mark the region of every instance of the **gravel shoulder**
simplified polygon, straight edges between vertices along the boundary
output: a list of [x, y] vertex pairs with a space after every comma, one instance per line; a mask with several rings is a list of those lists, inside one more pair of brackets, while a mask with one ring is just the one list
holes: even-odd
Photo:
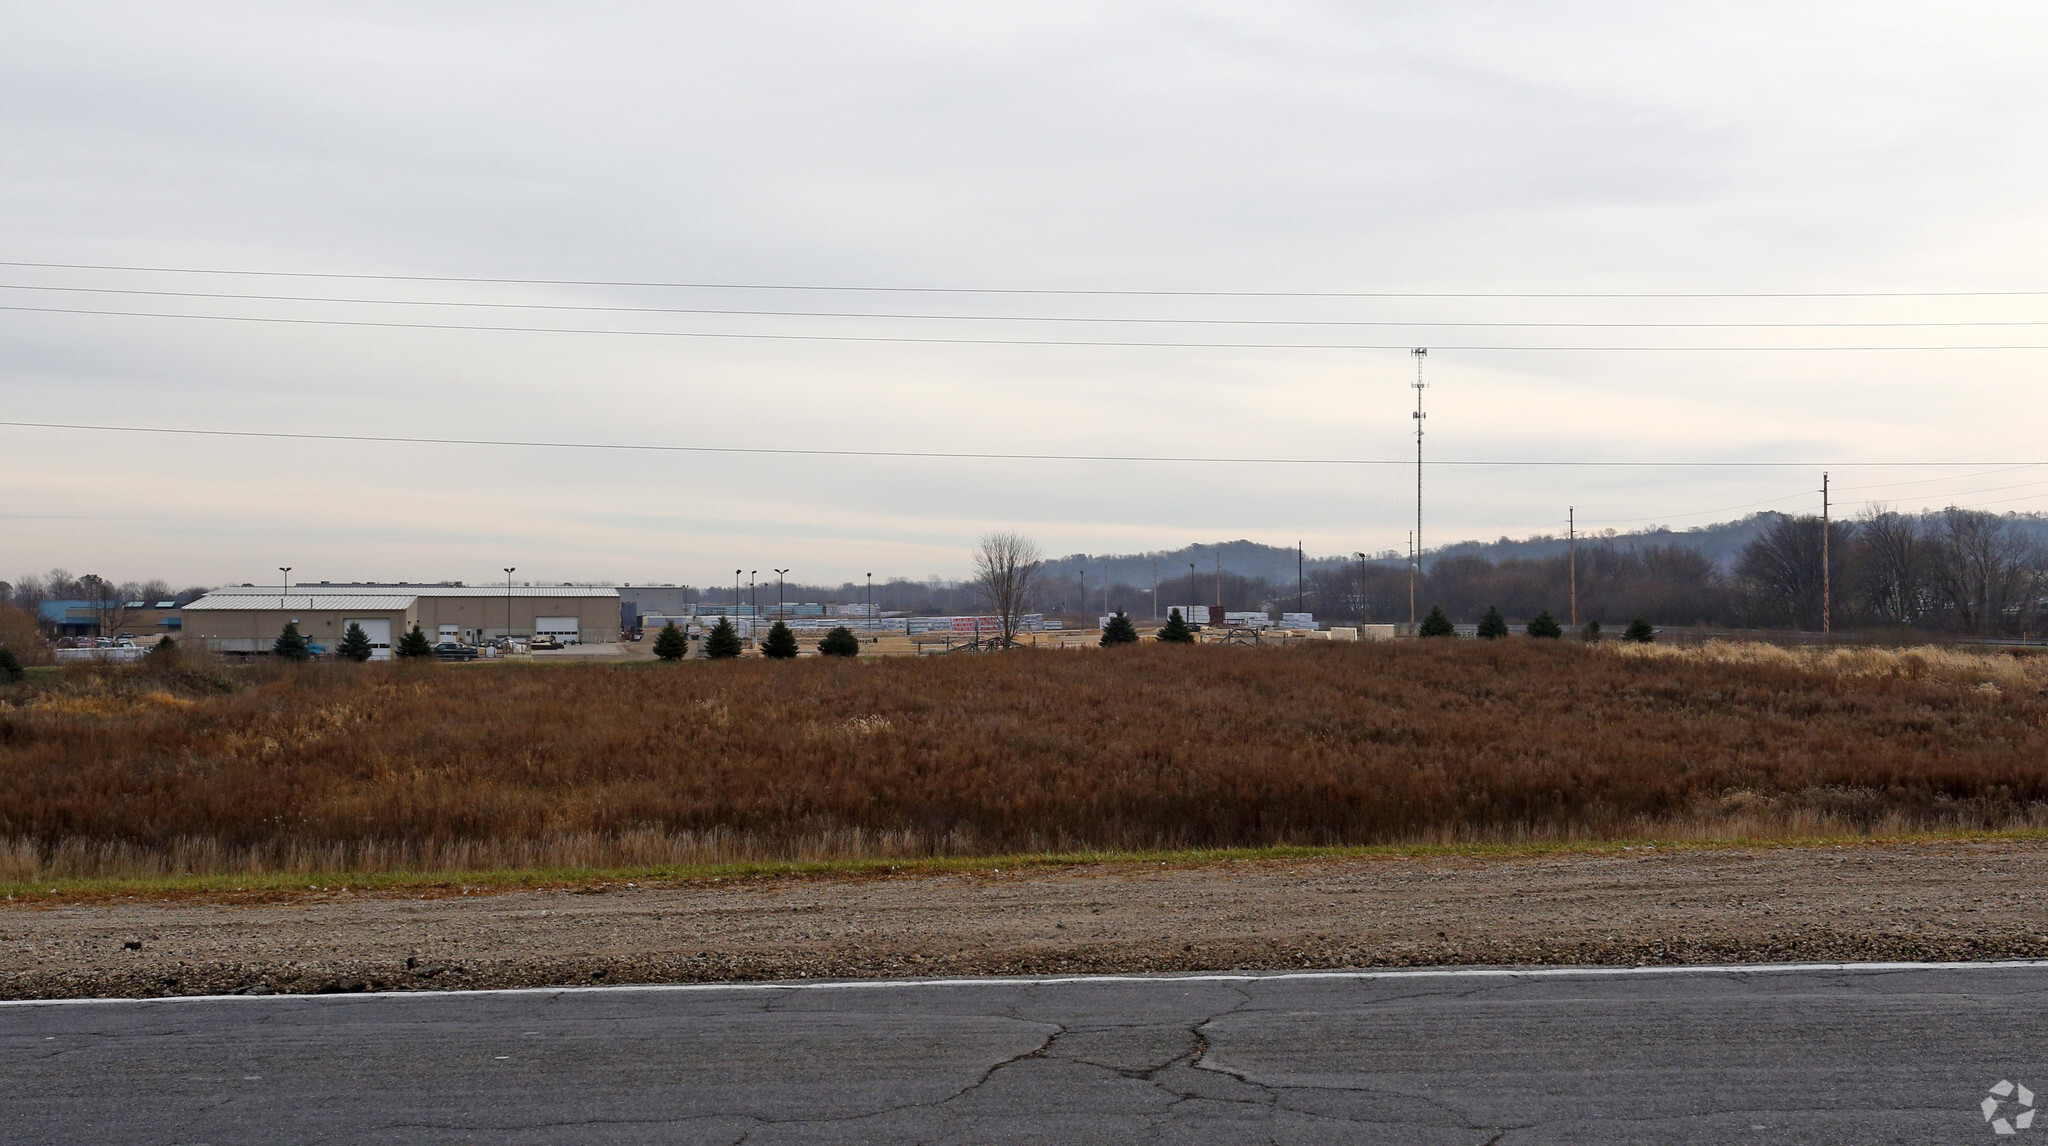
[[1641, 850], [1591, 855], [1266, 860], [1170, 866], [1136, 864], [855, 878], [789, 878], [464, 895], [326, 893], [280, 903], [132, 902], [0, 908], [0, 998], [38, 998], [582, 985], [614, 983], [1477, 964], [1642, 964], [1806, 960], [1940, 960], [2048, 957], [2048, 840], [1794, 848]]

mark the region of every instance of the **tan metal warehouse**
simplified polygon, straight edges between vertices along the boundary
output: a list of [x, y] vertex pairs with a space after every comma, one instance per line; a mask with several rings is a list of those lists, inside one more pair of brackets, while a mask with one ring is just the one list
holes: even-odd
[[506, 636], [521, 640], [544, 634], [567, 643], [598, 643], [618, 640], [619, 600], [617, 588], [593, 586], [532, 586], [314, 585], [283, 588], [246, 585], [215, 590], [183, 607], [183, 638], [223, 652], [267, 652], [287, 622], [295, 622], [307, 639], [332, 651], [351, 621], [361, 624], [371, 639], [377, 659], [386, 659], [395, 641], [416, 623], [433, 640], [470, 642]]

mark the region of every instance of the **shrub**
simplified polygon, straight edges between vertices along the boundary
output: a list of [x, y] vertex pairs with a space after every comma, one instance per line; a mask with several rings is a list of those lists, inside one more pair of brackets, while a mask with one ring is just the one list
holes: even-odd
[[397, 644], [395, 651], [398, 657], [408, 659], [431, 658], [433, 654], [433, 643], [416, 622]]
[[1117, 609], [1105, 625], [1099, 644], [1104, 648], [1136, 643], [1139, 639], [1135, 626], [1123, 610]]
[[360, 625], [354, 622], [350, 622], [336, 648], [336, 655], [343, 659], [360, 663], [370, 660], [374, 652], [372, 643]]
[[1596, 643], [1601, 640], [1602, 634], [1601, 624], [1596, 620], [1589, 620], [1582, 630], [1582, 639], [1590, 643]]
[[1439, 606], [1433, 606], [1419, 626], [1419, 636], [1427, 638], [1432, 637], [1455, 637], [1456, 633], [1455, 627]]
[[1477, 628], [1477, 637], [1490, 640], [1505, 637], [1509, 634], [1508, 625], [1496, 606], [1489, 606]]
[[1169, 617], [1156, 635], [1156, 641], [1167, 643], [1194, 643], [1195, 639], [1194, 634], [1183, 619], [1179, 608], [1174, 608], [1169, 610]]
[[727, 617], [720, 617], [709, 633], [704, 643], [705, 656], [712, 659], [726, 659], [740, 657], [742, 650], [742, 644], [735, 628]]
[[763, 655], [771, 659], [793, 659], [799, 655], [799, 646], [792, 632], [783, 621], [778, 620], [773, 623], [761, 646]]
[[659, 632], [651, 649], [657, 657], [665, 661], [681, 660], [689, 654], [688, 638], [673, 621], [668, 621]]
[[1626, 640], [1639, 643], [1652, 643], [1655, 639], [1655, 630], [1647, 619], [1639, 617], [1631, 622], [1625, 631], [1624, 636]]
[[25, 675], [25, 671], [19, 660], [11, 649], [5, 646], [0, 646], [0, 679], [10, 683], [21, 681]]
[[851, 657], [859, 656], [861, 643], [854, 633], [845, 626], [839, 626], [832, 629], [818, 644], [817, 648], [819, 653], [824, 656]]
[[1527, 635], [1533, 638], [1558, 639], [1562, 637], [1563, 631], [1561, 625], [1547, 610], [1543, 610], [1526, 625]]
[[287, 622], [273, 646], [272, 652], [281, 659], [294, 662], [304, 662], [311, 659], [312, 653], [305, 638], [299, 631], [295, 622]]
[[144, 667], [152, 672], [161, 673], [175, 670], [179, 667], [182, 659], [182, 651], [173, 636], [164, 635], [158, 641], [144, 657]]

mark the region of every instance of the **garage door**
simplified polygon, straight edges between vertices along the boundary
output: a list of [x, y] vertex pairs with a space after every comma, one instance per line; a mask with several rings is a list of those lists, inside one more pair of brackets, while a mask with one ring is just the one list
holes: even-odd
[[371, 659], [381, 661], [391, 659], [391, 622], [387, 617], [377, 619], [350, 619], [343, 621], [343, 634], [351, 624], [360, 626], [369, 639], [372, 648]]
[[535, 624], [535, 631], [537, 635], [551, 636], [565, 644], [578, 643], [580, 639], [580, 619], [576, 617], [538, 617]]

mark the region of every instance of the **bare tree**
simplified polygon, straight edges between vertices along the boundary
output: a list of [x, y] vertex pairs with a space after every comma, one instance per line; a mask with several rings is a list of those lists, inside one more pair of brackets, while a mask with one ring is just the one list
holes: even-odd
[[1856, 580], [1862, 605], [1877, 620], [1892, 624], [1913, 624], [1927, 611], [1927, 546], [1916, 520], [1876, 503], [1863, 514], [1856, 532]]
[[977, 589], [992, 611], [996, 614], [1004, 644], [1013, 641], [1036, 589], [1043, 563], [1040, 550], [1033, 541], [1016, 532], [993, 532], [983, 536], [974, 557]]
[[1949, 604], [1959, 628], [1972, 632], [2017, 625], [2031, 609], [2042, 583], [2042, 555], [2033, 541], [2010, 527], [2004, 519], [1989, 513], [1952, 507], [1943, 511], [1935, 534], [1930, 563], [1931, 579]]
[[[1822, 519], [1817, 516], [1780, 516], [1770, 527], [1744, 547], [1739, 557], [1736, 572], [1749, 587], [1760, 616], [1751, 619], [1809, 629], [1821, 628], [1822, 595]], [[1835, 585], [1846, 585], [1845, 566], [1850, 554], [1853, 531], [1847, 522], [1834, 521], [1828, 525], [1829, 573]]]

